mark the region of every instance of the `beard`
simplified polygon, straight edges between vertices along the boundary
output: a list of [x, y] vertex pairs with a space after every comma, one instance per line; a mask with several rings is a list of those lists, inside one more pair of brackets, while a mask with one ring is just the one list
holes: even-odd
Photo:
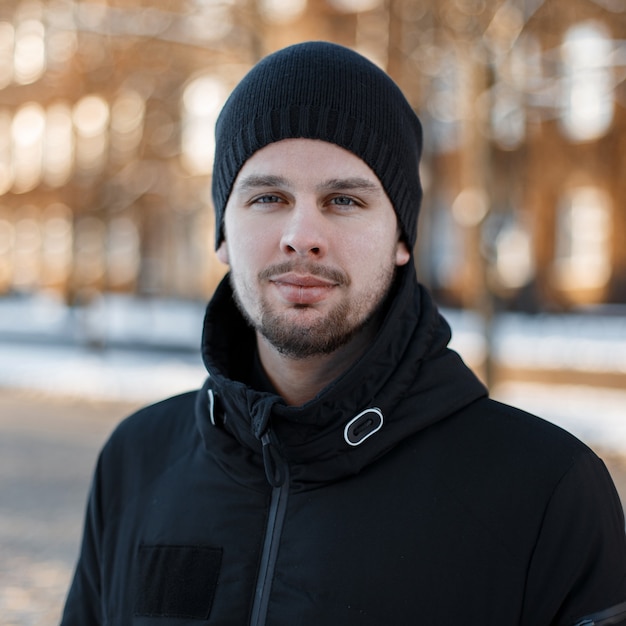
[[[375, 323], [381, 314], [394, 281], [397, 269], [395, 263], [391, 263], [380, 268], [379, 274], [373, 278], [367, 291], [351, 298], [345, 298], [324, 315], [311, 321], [304, 320], [309, 305], [296, 305], [284, 312], [276, 311], [264, 296], [259, 297], [256, 315], [252, 315], [247, 310], [237, 290], [234, 277], [231, 272], [231, 284], [237, 305], [249, 324], [273, 346], [280, 354], [293, 359], [305, 359], [310, 357], [330, 354], [349, 343], [353, 338]], [[321, 266], [312, 265], [303, 269], [309, 274], [331, 278], [339, 284], [339, 288], [347, 287], [351, 284], [348, 277], [333, 270], [328, 270]], [[268, 268], [258, 274], [259, 283], [270, 276], [295, 269], [293, 265], [283, 264]]]
[[282, 354], [291, 358], [302, 359], [317, 355], [330, 354], [345, 345], [367, 325], [369, 318], [356, 325], [348, 323], [349, 304], [341, 303], [334, 308], [323, 318], [309, 325], [298, 325], [286, 319], [286, 315], [277, 314], [264, 304], [262, 308], [262, 315], [258, 330], [268, 341], [275, 348]]

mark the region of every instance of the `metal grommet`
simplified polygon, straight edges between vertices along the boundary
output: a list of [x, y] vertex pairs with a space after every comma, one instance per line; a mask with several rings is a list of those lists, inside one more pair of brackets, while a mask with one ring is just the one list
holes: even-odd
[[358, 446], [375, 433], [382, 427], [384, 421], [382, 411], [377, 408], [370, 408], [363, 411], [347, 423], [344, 429], [344, 440], [351, 446]]

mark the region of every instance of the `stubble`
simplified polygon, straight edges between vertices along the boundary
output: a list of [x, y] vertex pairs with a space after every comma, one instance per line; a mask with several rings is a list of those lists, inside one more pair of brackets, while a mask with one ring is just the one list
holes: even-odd
[[[238, 307], [251, 326], [259, 333], [281, 354], [290, 358], [300, 360], [315, 356], [331, 354], [346, 345], [373, 323], [378, 316], [385, 302], [393, 283], [397, 268], [393, 260], [380, 267], [380, 272], [372, 279], [371, 288], [356, 296], [344, 298], [324, 315], [308, 315], [306, 309], [312, 308], [307, 305], [295, 305], [285, 312], [276, 311], [266, 297], [260, 296], [256, 315], [251, 315], [240, 298], [234, 277], [231, 273], [231, 283]], [[350, 283], [349, 278], [337, 270], [313, 265], [307, 268], [297, 267], [299, 271], [329, 279], [337, 283], [337, 289], [347, 288]], [[257, 276], [260, 285], [271, 276], [296, 270], [293, 264], [286, 263], [265, 269]]]

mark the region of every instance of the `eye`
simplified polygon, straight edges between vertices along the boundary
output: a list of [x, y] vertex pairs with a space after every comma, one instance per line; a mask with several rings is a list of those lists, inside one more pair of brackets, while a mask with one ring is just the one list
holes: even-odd
[[355, 198], [348, 196], [336, 196], [330, 199], [330, 203], [336, 206], [345, 207], [358, 207], [363, 206], [361, 202], [357, 201]]
[[270, 194], [264, 194], [253, 199], [251, 204], [270, 204], [279, 203], [283, 200], [279, 196]]
[[354, 204], [354, 200], [353, 199], [346, 196], [339, 196], [334, 198], [333, 197], [332, 202], [335, 204], [345, 206]]

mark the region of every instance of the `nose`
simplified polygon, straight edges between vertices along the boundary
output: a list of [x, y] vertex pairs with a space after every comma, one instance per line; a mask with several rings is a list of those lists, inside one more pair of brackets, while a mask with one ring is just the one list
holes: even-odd
[[327, 229], [329, 225], [325, 223], [325, 218], [314, 203], [300, 203], [291, 210], [281, 238], [280, 246], [282, 252], [290, 256], [321, 258], [325, 255], [328, 247]]

